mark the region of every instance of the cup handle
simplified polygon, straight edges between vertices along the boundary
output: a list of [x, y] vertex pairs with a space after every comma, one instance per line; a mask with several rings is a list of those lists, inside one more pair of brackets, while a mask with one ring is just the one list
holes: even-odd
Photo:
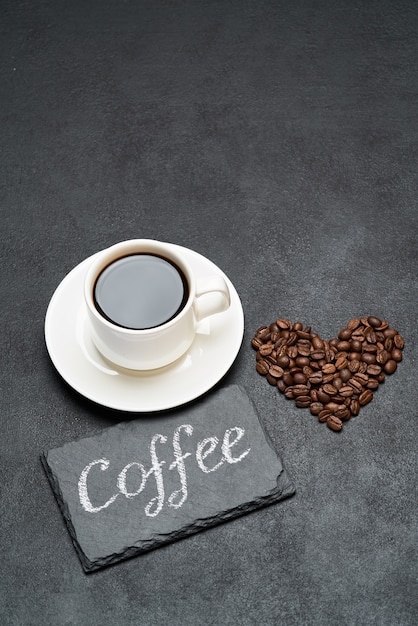
[[214, 314], [222, 312], [228, 309], [230, 305], [230, 293], [227, 285], [224, 279], [220, 276], [211, 276], [199, 283], [196, 288], [195, 311], [197, 321]]

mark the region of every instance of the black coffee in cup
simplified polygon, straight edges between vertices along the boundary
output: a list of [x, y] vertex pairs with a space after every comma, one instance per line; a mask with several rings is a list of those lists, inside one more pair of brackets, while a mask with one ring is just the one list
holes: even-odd
[[111, 263], [101, 271], [94, 285], [94, 302], [97, 309], [102, 316], [114, 324], [128, 329], [143, 330], [159, 326], [169, 321], [178, 315], [188, 300], [189, 290], [186, 278], [181, 269], [173, 262], [165, 257], [148, 253], [139, 253], [125, 256], [118, 259]]

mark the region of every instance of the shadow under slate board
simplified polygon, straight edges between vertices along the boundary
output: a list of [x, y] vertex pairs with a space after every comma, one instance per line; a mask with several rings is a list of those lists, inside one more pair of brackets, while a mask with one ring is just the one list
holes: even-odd
[[84, 571], [88, 573], [163, 545], [291, 496], [296, 491], [263, 429], [252, 402], [241, 387], [233, 385], [208, 395], [199, 401], [165, 415], [136, 419], [113, 426], [92, 437], [75, 441], [42, 454], [41, 459]]

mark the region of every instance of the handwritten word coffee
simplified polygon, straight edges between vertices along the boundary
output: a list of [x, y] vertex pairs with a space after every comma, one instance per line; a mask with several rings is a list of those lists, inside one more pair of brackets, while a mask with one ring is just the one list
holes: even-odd
[[[121, 469], [117, 477], [115, 486], [105, 502], [97, 502], [89, 486], [89, 479], [98, 469], [104, 473], [111, 467], [111, 461], [106, 458], [94, 459], [83, 468], [78, 481], [78, 491], [80, 504], [87, 513], [98, 513], [114, 504], [120, 496], [130, 499], [135, 498], [144, 491], [146, 484], [152, 481], [156, 494], [144, 507], [145, 516], [156, 517], [165, 505], [177, 509], [183, 506], [188, 496], [188, 486], [187, 463], [194, 462], [203, 474], [209, 474], [229, 465], [238, 463], [247, 457], [252, 448], [244, 446], [245, 429], [235, 426], [225, 430], [221, 445], [216, 435], [199, 440], [193, 453], [183, 451], [182, 443], [193, 434], [192, 424], [182, 424], [174, 430], [171, 444], [173, 459], [170, 464], [159, 458], [160, 447], [168, 444], [168, 437], [157, 433], [152, 436], [149, 447], [150, 464], [148, 470], [140, 460], [132, 460]], [[166, 498], [165, 475], [167, 471], [177, 473], [179, 488], [173, 491]], [[128, 478], [137, 480], [136, 489], [132, 490], [128, 488]]]

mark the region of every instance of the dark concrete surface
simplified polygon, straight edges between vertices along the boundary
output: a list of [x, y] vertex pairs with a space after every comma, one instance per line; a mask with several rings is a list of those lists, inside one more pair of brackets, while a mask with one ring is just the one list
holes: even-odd
[[[88, 0], [3, 0], [0, 6], [1, 246], [0, 556], [0, 622], [6, 626], [271, 625], [413, 626], [418, 621], [417, 594], [416, 444], [417, 438], [417, 125], [418, 5], [414, 0], [258, 0]], [[126, 416], [89, 403], [58, 377], [45, 349], [43, 327], [47, 304], [64, 275], [82, 260], [105, 246], [135, 236], [176, 242], [207, 256], [229, 276], [241, 297], [245, 315], [245, 338], [235, 363], [219, 387], [237, 383], [247, 390], [298, 491], [288, 500], [86, 577], [83, 573], [41, 465], [39, 454], [80, 437], [93, 435]], [[350, 318], [370, 314], [384, 318], [405, 337], [404, 361], [364, 410], [337, 435], [278, 394], [256, 374], [250, 340], [255, 329], [279, 316], [308, 323], [324, 337], [332, 337]]]

